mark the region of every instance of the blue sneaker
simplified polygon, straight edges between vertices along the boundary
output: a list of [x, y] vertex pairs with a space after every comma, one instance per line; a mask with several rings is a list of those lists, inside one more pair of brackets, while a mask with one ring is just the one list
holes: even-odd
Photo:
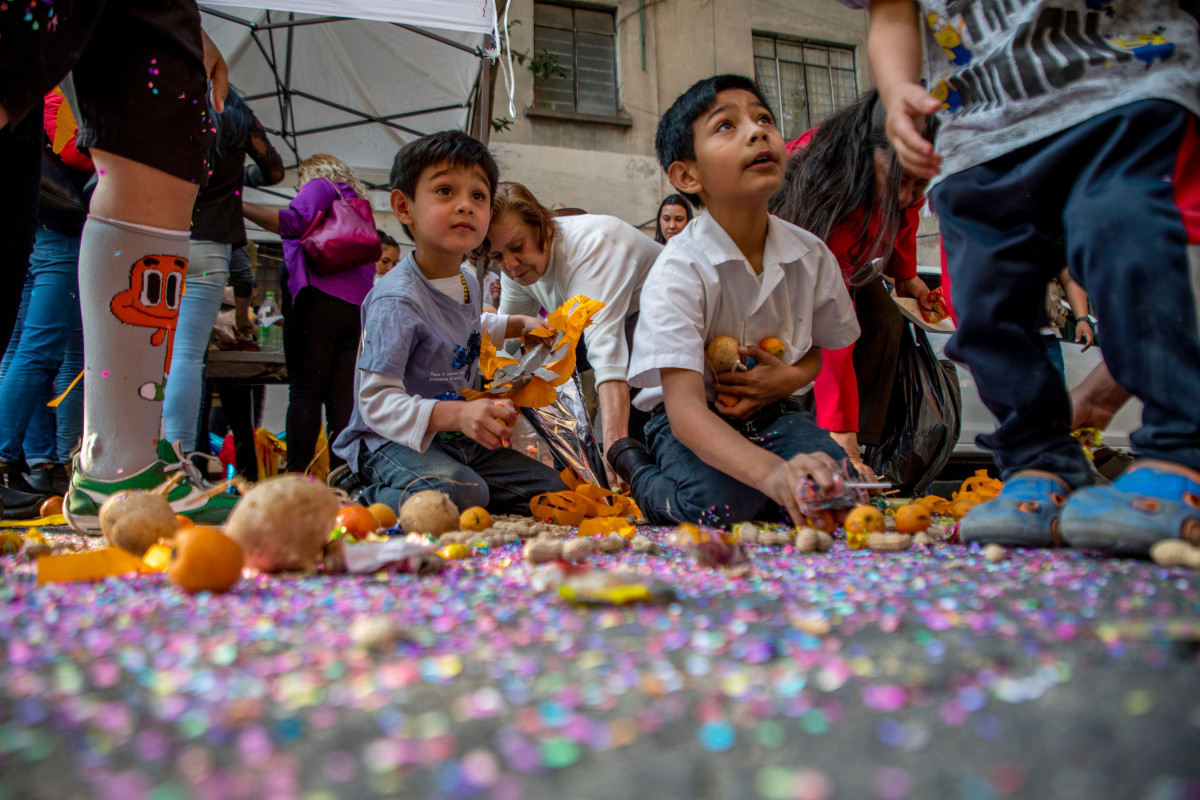
[[1072, 496], [1062, 514], [1063, 536], [1073, 548], [1101, 550], [1116, 554], [1146, 557], [1154, 543], [1166, 539], [1181, 539], [1200, 546], [1200, 472], [1166, 461], [1146, 460], [1134, 463], [1109, 486], [1095, 486], [1080, 490]]
[[1053, 547], [1065, 544], [1060, 532], [1060, 511], [1067, 502], [1071, 489], [1062, 479], [1050, 473], [1034, 470], [1018, 472], [1005, 483], [1000, 495], [973, 508], [959, 523], [959, 538], [965, 543], [995, 543], [1011, 547]]

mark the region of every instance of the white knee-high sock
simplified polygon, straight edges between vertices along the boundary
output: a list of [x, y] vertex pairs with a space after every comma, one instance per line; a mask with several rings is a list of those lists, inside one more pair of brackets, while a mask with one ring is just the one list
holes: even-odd
[[89, 477], [111, 481], [140, 470], [156, 459], [155, 443], [161, 430], [163, 384], [167, 371], [189, 251], [189, 233], [90, 216], [83, 231], [79, 269], [80, 295], [85, 346], [85, 400], [81, 467]]

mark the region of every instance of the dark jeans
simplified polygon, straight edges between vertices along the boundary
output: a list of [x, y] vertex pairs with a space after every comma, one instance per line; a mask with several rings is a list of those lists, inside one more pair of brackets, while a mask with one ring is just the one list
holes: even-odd
[[517, 451], [503, 447], [489, 450], [463, 434], [448, 438], [436, 437], [424, 453], [393, 442], [388, 442], [372, 453], [364, 452], [360, 455], [361, 475], [370, 486], [363, 492], [362, 499], [369, 503], [381, 502], [398, 509], [410, 494], [424, 490], [445, 491], [461, 511], [479, 505], [494, 513], [530, 513], [529, 501], [539, 494], [567, 489], [559, 475], [551, 468]]
[[[289, 404], [286, 417], [287, 441], [287, 472], [304, 472], [314, 457], [324, 407], [328, 441], [332, 442], [349, 422], [354, 402], [353, 388], [360, 332], [360, 307], [307, 286], [294, 300], [285, 318], [283, 340], [290, 387]], [[344, 462], [330, 452], [331, 468]]]
[[[745, 485], [704, 462], [676, 438], [671, 429], [667, 415], [660, 406], [645, 427], [647, 445], [656, 462], [656, 466], [645, 466], [632, 475], [631, 488], [635, 501], [653, 524], [696, 522], [719, 526], [750, 520], [785, 520], [787, 515], [784, 509], [757, 489]], [[840, 462], [846, 454], [795, 400], [786, 400], [767, 407], [748, 421], [727, 420], [740, 432], [765, 450], [786, 459], [802, 453], [825, 452]]]
[[1018, 470], [1041, 469], [1056, 474], [1075, 487], [1091, 483], [1091, 470], [1077, 442], [1069, 435], [1070, 405], [1063, 378], [1047, 356], [1038, 332], [1046, 285], [1062, 267], [1064, 255], [1072, 278], [1084, 286], [1105, 327], [1104, 359], [1116, 380], [1144, 402], [1143, 425], [1131, 438], [1139, 456], [1167, 460], [1200, 470], [1200, 337], [1193, 280], [1200, 269], [1196, 244], [1200, 239], [1200, 152], [1194, 116], [1177, 104], [1155, 100], [1128, 104], [992, 161], [946, 178], [931, 193], [940, 217], [959, 325], [945, 352], [968, 366], [986, 406], [1000, 422], [995, 432], [978, 438], [980, 445], [994, 452], [1004, 480]]

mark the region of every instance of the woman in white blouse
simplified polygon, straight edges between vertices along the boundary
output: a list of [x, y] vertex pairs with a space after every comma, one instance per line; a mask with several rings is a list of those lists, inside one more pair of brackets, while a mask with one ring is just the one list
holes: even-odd
[[606, 303], [583, 334], [589, 360], [594, 370], [605, 447], [629, 434], [630, 395], [626, 380], [629, 355], [629, 334], [638, 311], [641, 288], [662, 247], [633, 226], [613, 216], [587, 214], [556, 218], [521, 183], [500, 183], [493, 202], [493, 212], [487, 240], [490, 255], [503, 271], [499, 314], [537, 314], [541, 307], [551, 311], [573, 296], [580, 294]]

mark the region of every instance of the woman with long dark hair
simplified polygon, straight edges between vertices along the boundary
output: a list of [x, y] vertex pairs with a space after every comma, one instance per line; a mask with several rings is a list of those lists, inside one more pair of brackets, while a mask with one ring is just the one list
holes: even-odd
[[[180, 302], [170, 367], [162, 397], [165, 440], [170, 443], [179, 442], [179, 457], [195, 450], [202, 395], [204, 361], [210, 337], [228, 279], [233, 250], [246, 245], [241, 196], [243, 188], [276, 184], [284, 179], [283, 160], [270, 143], [262, 125], [236, 90], [231, 87], [222, 112], [210, 111], [217, 130], [209, 154], [209, 183], [199, 191], [193, 210], [190, 249], [184, 292]], [[248, 154], [254, 163], [245, 165]]]
[[[772, 200], [771, 212], [822, 237], [837, 258], [855, 303], [862, 334], [854, 346], [823, 353], [823, 366], [814, 388], [818, 424], [830, 431], [862, 475], [870, 477], [872, 472], [862, 463], [859, 444], [878, 444], [883, 437], [904, 322], [880, 279], [881, 274], [894, 283], [898, 296], [914, 298], [925, 307], [929, 290], [916, 273], [916, 234], [927, 181], [904, 173], [886, 136], [886, 115], [874, 89], [838, 111], [790, 145], [785, 184]], [[936, 130], [936, 118], [929, 116], [924, 134], [931, 141]]]
[[668, 240], [682, 231], [693, 217], [693, 211], [691, 205], [681, 194], [671, 193], [660, 204], [656, 218], [655, 241], [664, 245]]

